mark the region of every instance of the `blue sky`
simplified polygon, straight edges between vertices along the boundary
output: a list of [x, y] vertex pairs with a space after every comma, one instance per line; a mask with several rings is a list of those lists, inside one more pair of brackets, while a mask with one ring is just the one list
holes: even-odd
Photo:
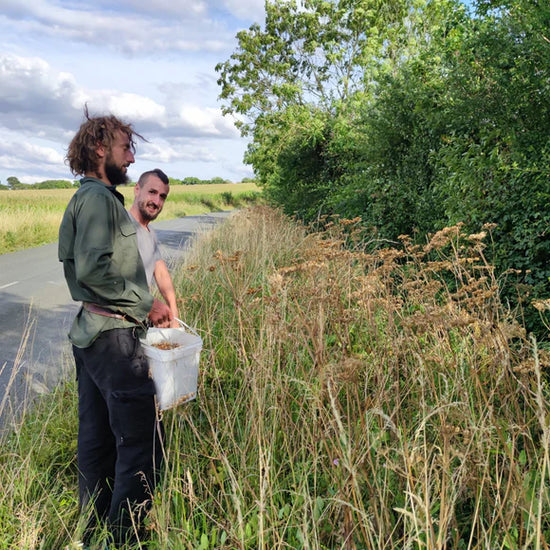
[[92, 114], [111, 112], [130, 122], [150, 143], [139, 143], [135, 163], [130, 170], [130, 177], [136, 180], [141, 172], [158, 166], [175, 179], [192, 176], [204, 179], [218, 176], [236, 181], [253, 174], [241, 161], [247, 144], [240, 136], [231, 119], [222, 116], [218, 96], [216, 64], [227, 59], [236, 48], [236, 32], [264, 19], [264, 0], [120, 0], [116, 2], [100, 0], [0, 0], [0, 184], [11, 175], [26, 183], [55, 179], [74, 179], [63, 162], [67, 146], [82, 120], [83, 107], [86, 102]]

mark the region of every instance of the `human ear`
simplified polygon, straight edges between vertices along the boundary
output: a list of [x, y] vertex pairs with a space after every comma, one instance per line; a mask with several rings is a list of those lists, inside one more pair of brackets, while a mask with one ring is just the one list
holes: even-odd
[[96, 144], [95, 152], [99, 158], [103, 158], [105, 155], [105, 148], [104, 144], [98, 141]]

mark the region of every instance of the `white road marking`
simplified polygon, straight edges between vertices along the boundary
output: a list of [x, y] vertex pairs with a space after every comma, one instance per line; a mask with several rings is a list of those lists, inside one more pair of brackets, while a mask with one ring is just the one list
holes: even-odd
[[0, 286], [0, 290], [4, 289], [17, 284], [20, 282], [18, 281], [13, 281], [15, 282], [8, 283], [4, 285]]

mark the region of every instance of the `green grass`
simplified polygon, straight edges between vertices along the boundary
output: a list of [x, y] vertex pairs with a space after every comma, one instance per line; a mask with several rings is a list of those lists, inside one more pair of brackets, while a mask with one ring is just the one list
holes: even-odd
[[[459, 228], [447, 228], [423, 248], [404, 241], [402, 247], [367, 253], [360, 247], [342, 246], [354, 242], [354, 224], [342, 221], [323, 234], [308, 233], [273, 210], [257, 207], [232, 216], [224, 226], [201, 236], [174, 276], [183, 320], [197, 327], [204, 341], [197, 399], [163, 415], [167, 430], [167, 467], [149, 519], [153, 549], [265, 549], [284, 548], [429, 549], [546, 548], [550, 538], [549, 474], [550, 412], [547, 381], [550, 353], [538, 349], [498, 300], [498, 287], [484, 258], [480, 237], [462, 235]], [[76, 438], [75, 391], [71, 380], [39, 403], [4, 443], [0, 458], [0, 538], [16, 548], [63, 548], [79, 536], [75, 497], [74, 443]]]

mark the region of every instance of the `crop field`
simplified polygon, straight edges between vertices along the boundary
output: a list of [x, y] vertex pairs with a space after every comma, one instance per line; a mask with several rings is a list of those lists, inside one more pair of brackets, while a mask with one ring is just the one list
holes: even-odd
[[[58, 229], [66, 206], [76, 189], [53, 189], [49, 190], [19, 190], [5, 191], [0, 194], [0, 254], [46, 244], [57, 240]], [[160, 218], [167, 219], [192, 215], [213, 211], [227, 210], [256, 201], [260, 192], [258, 187], [253, 183], [238, 183], [236, 184], [211, 184], [187, 186], [172, 186]], [[133, 185], [118, 188], [125, 197], [127, 207], [133, 201]]]

